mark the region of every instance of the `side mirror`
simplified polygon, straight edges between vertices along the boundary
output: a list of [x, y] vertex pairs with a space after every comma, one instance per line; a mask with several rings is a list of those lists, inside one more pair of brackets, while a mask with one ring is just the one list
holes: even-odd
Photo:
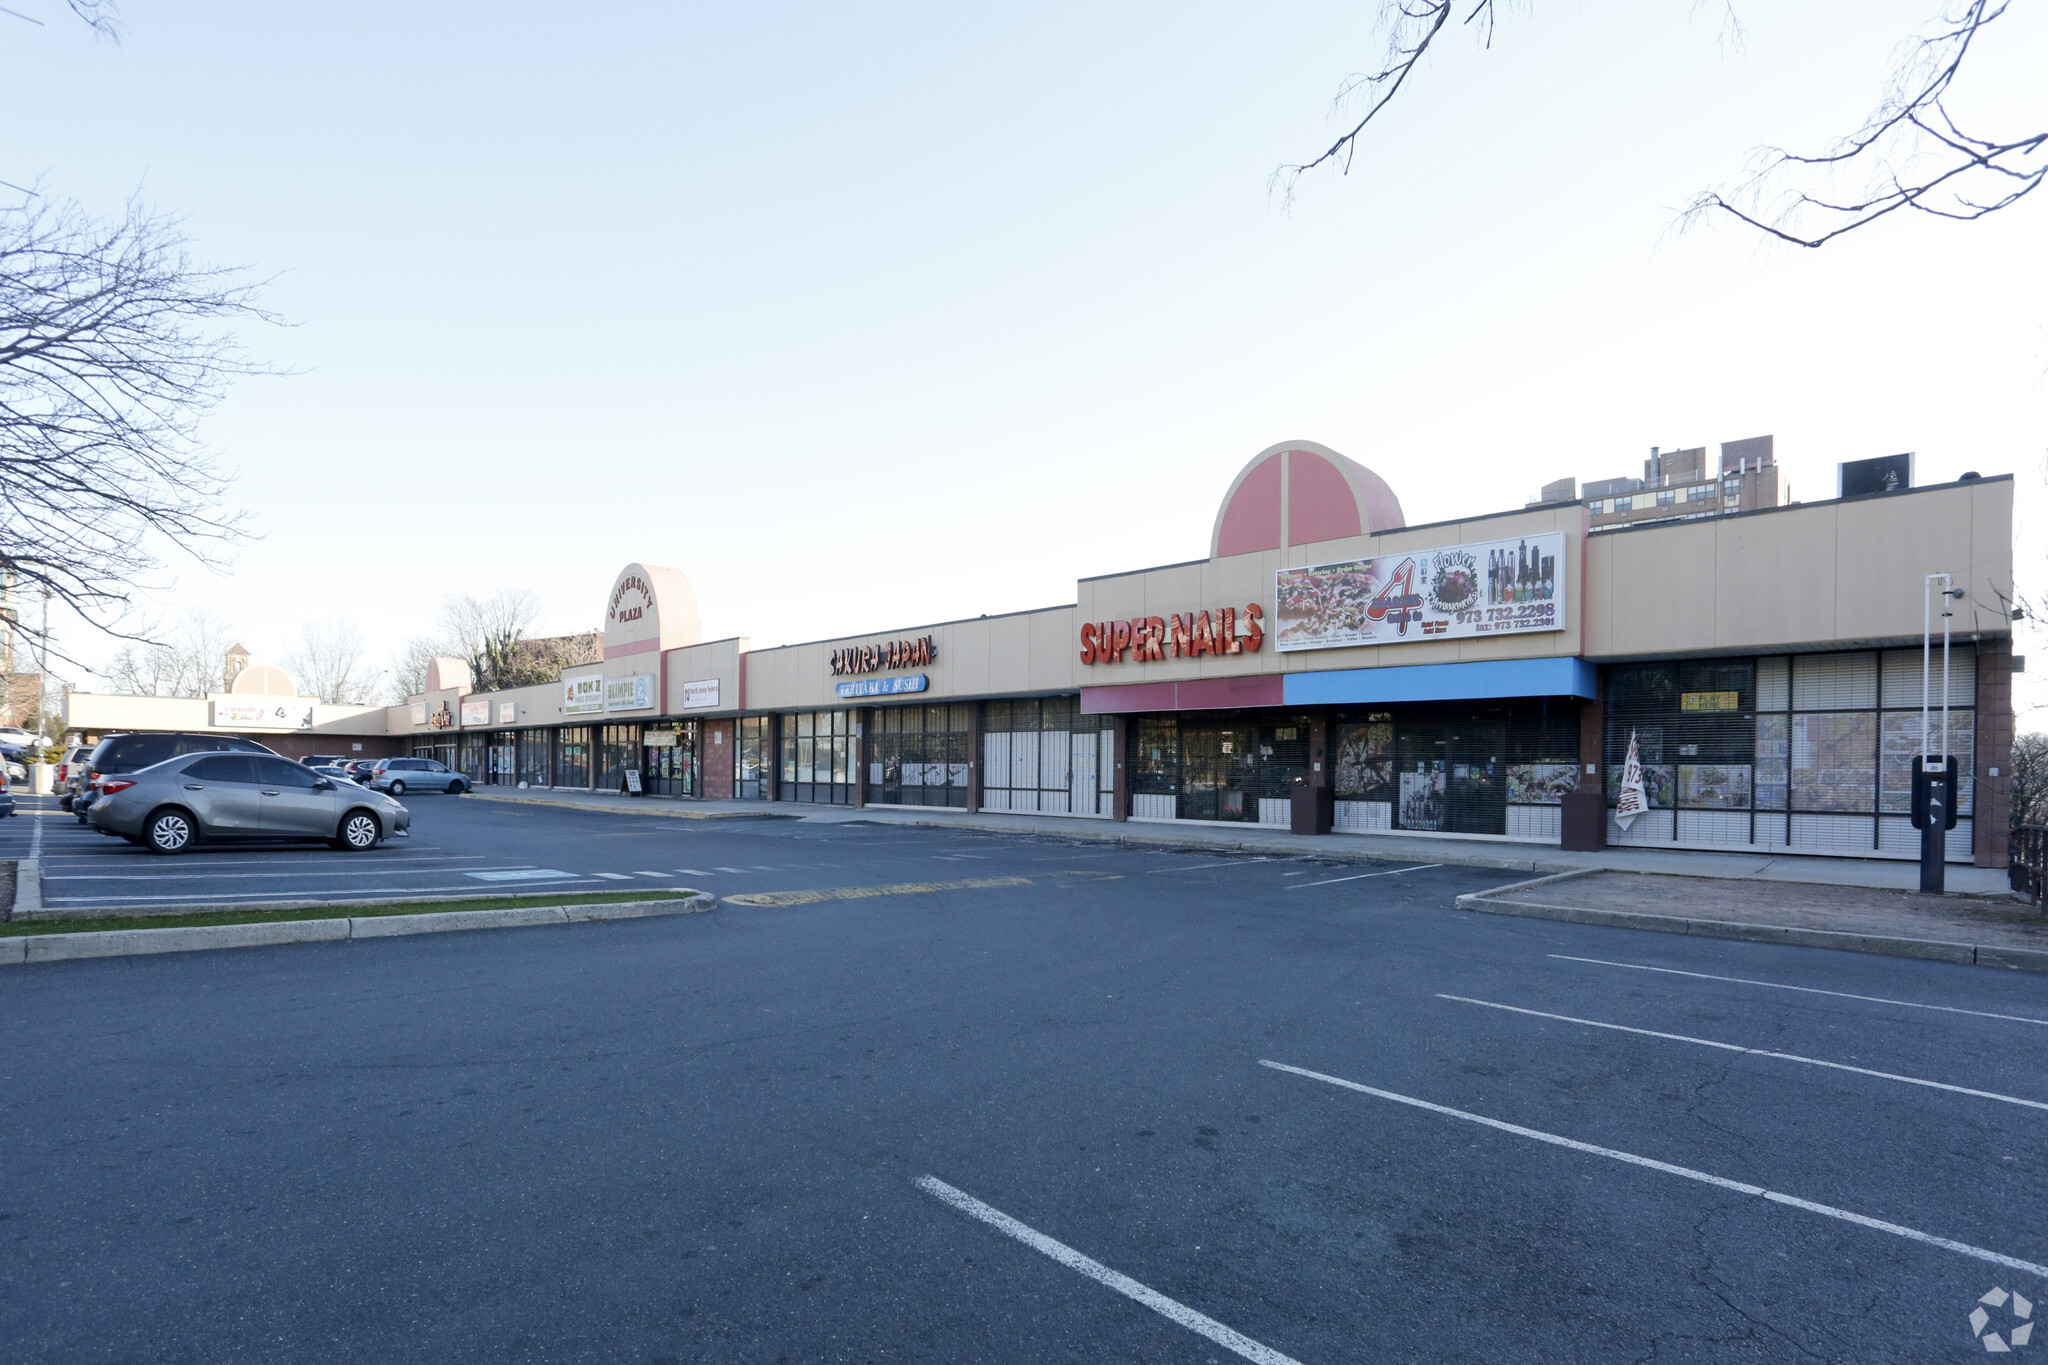
[[320, 777], [314, 785], [316, 790], [325, 791], [331, 791], [335, 790], [335, 785], [333, 781], [325, 777]]

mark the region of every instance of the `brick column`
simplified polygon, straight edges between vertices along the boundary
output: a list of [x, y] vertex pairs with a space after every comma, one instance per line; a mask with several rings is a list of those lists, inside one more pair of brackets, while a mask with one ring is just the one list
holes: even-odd
[[2010, 801], [2009, 779], [2014, 726], [2011, 691], [2012, 657], [2010, 638], [1980, 642], [1977, 648], [1973, 825], [1973, 861], [1978, 867], [2003, 868], [2009, 865]]

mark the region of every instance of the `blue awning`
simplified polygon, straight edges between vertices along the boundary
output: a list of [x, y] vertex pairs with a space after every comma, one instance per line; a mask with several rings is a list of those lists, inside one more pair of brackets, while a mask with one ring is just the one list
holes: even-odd
[[1597, 674], [1593, 665], [1575, 656], [1404, 666], [1284, 674], [1284, 702], [1288, 705], [1355, 704], [1532, 697], [1570, 697], [1593, 699], [1597, 697]]

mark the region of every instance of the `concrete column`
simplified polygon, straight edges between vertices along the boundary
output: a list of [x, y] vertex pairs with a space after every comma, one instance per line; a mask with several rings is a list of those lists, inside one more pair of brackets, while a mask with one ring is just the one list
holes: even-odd
[[874, 721], [874, 707], [855, 708], [852, 714], [854, 733], [849, 740], [849, 762], [851, 769], [851, 803], [856, 808], [865, 807], [869, 798], [865, 754], [867, 750], [867, 734]]
[[967, 758], [968, 773], [967, 808], [968, 812], [977, 812], [981, 809], [983, 740], [983, 702], [968, 703]]
[[766, 752], [763, 757], [763, 785], [767, 800], [772, 802], [781, 799], [780, 754], [782, 719], [780, 713], [771, 713], [767, 718], [765, 745]]
[[1127, 767], [1127, 758], [1129, 746], [1129, 722], [1127, 717], [1120, 715], [1114, 718], [1113, 729], [1114, 770], [1113, 777], [1112, 818], [1117, 821], [1128, 821], [1131, 806]]

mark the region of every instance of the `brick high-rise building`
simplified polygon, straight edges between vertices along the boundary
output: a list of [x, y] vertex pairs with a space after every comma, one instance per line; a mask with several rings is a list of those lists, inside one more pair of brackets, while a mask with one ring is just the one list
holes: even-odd
[[1709, 472], [1706, 447], [1667, 451], [1653, 447], [1640, 479], [1623, 477], [1589, 482], [1577, 489], [1573, 479], [1563, 479], [1543, 487], [1538, 503], [1578, 501], [1588, 506], [1593, 530], [1673, 519], [1692, 519], [1777, 506], [1780, 498], [1773, 435], [1721, 443], [1717, 472]]

